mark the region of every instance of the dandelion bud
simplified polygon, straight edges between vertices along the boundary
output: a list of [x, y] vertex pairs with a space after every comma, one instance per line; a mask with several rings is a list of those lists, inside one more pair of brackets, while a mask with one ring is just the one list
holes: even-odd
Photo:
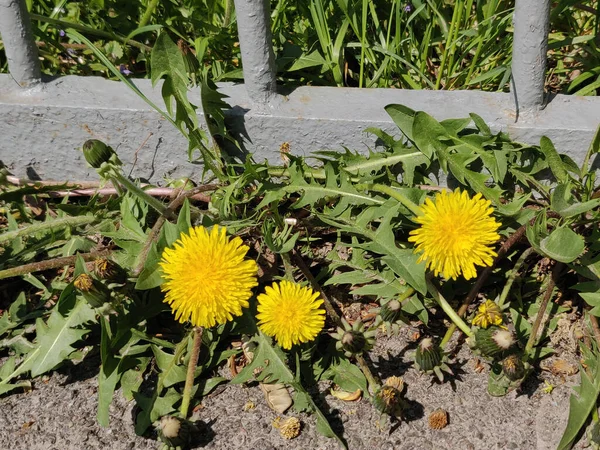
[[104, 162], [109, 162], [111, 158], [115, 152], [112, 148], [101, 141], [95, 139], [91, 139], [86, 141], [83, 145], [82, 149], [84, 156], [86, 160], [90, 166], [96, 169], [100, 168]]
[[415, 354], [415, 365], [417, 369], [430, 374], [434, 374], [440, 382], [444, 382], [444, 372], [451, 374], [453, 373], [449, 366], [446, 363], [446, 356], [440, 347], [430, 338], [424, 338], [418, 345]]
[[97, 308], [101, 306], [110, 299], [110, 291], [102, 283], [94, 279], [89, 275], [84, 273], [78, 276], [74, 281], [74, 287], [82, 294], [85, 299], [93, 308]]
[[495, 325], [497, 326], [501, 325], [503, 321], [502, 312], [501, 308], [494, 302], [490, 300], [486, 300], [483, 304], [479, 306], [478, 311], [472, 322], [472, 325], [477, 326], [481, 328], [487, 328], [491, 325]]
[[104, 279], [109, 281], [120, 282], [124, 282], [125, 275], [122, 269], [115, 263], [113, 261], [106, 258], [99, 258], [94, 261], [94, 272], [96, 276], [100, 279]]
[[393, 299], [382, 306], [380, 310], [381, 319], [385, 322], [395, 323], [401, 316], [402, 313], [401, 304], [397, 299]]
[[441, 349], [432, 342], [434, 341], [430, 338], [425, 338], [418, 344], [415, 355], [415, 363], [419, 370], [426, 372], [432, 371], [437, 366], [441, 363], [443, 356]]
[[514, 335], [509, 331], [496, 326], [493, 326], [486, 329], [480, 329], [476, 331], [473, 337], [474, 341], [472, 345], [482, 356], [491, 357], [501, 354], [511, 348], [516, 342]]
[[521, 380], [525, 374], [525, 366], [521, 358], [516, 354], [512, 354], [507, 357], [501, 362], [503, 374], [510, 380], [513, 381]]
[[79, 291], [84, 292], [89, 292], [93, 287], [93, 280], [89, 275], [84, 273], [84, 274], [79, 275], [76, 279], [75, 278], [74, 285]]
[[358, 319], [351, 327], [345, 319], [342, 319], [343, 328], [339, 326], [336, 331], [332, 336], [339, 341], [335, 344], [337, 349], [344, 352], [348, 357], [362, 353], [371, 349], [374, 343], [374, 337], [376, 333], [376, 330], [365, 331], [363, 323]]
[[160, 440], [164, 443], [167, 448], [187, 448], [191, 440], [191, 424], [186, 420], [173, 416], [163, 416], [160, 420], [158, 427], [158, 435]]

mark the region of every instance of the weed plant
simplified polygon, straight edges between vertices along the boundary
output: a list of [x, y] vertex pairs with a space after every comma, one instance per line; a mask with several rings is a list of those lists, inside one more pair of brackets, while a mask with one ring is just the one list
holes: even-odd
[[[392, 103], [385, 108], [399, 129], [395, 136], [370, 128], [381, 144], [365, 155], [349, 150], [316, 152], [310, 159], [288, 155], [290, 162], [279, 167], [218, 146], [216, 142], [235, 144], [223, 122], [224, 101], [209, 78], [198, 79], [207, 124], [202, 126], [186, 94], [196, 74], [187, 63], [187, 53], [162, 29], [150, 54], [153, 83], [163, 79], [165, 111], [147, 99], [96, 45], [77, 31], [68, 30], [69, 39], [86, 47], [113, 75], [129, 85], [188, 139], [188, 157], [204, 162], [204, 176], [171, 187], [169, 204], [154, 197], [159, 194], [124, 176], [121, 160], [108, 144], [93, 140], [81, 144], [84, 158], [113, 189], [108, 197], [98, 192], [86, 201], [69, 201], [69, 192], [79, 187], [64, 183], [23, 182], [1, 169], [0, 281], [5, 279], [0, 300], [0, 396], [32, 388], [31, 380], [68, 362], [99, 358], [97, 422], [107, 427], [110, 405], [117, 389], [136, 405], [135, 432], [150, 435], [153, 423], [166, 449], [185, 448], [194, 438], [195, 426], [189, 413], [216, 385], [259, 382], [274, 410], [313, 413], [317, 431], [347, 447], [342, 430], [335, 429], [311, 393], [322, 383], [334, 384], [337, 399], [356, 400], [362, 396], [380, 412], [382, 428], [405, 417], [404, 380], [395, 375], [383, 381], [369, 360], [369, 352], [383, 332], [391, 334], [406, 326], [418, 327], [424, 335], [416, 347], [414, 367], [441, 383], [454, 376], [449, 350], [455, 331], [465, 335], [474, 355], [488, 362], [488, 394], [501, 397], [535, 375], [541, 360], [556, 352], [551, 337], [565, 323], [575, 331], [583, 365], [560, 450], [571, 448], [589, 422], [592, 442], [598, 426], [596, 408], [600, 392], [600, 231], [600, 194], [595, 166], [600, 148], [600, 130], [580, 165], [558, 152], [545, 136], [537, 146], [512, 141], [505, 133], [493, 133], [478, 115], [439, 122], [425, 113]], [[299, 431], [298, 420], [277, 425], [290, 438]], [[364, 304], [359, 316], [348, 314], [351, 301]], [[223, 376], [223, 365], [228, 363], [232, 378]], [[443, 174], [449, 187], [437, 186]]]

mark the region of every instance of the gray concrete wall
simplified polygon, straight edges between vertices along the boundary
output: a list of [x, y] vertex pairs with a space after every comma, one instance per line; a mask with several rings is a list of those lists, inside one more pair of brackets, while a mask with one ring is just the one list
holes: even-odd
[[[413, 109], [426, 111], [438, 120], [465, 117], [471, 112], [478, 113], [495, 131], [506, 130], [514, 139], [537, 145], [542, 134], [550, 137], [560, 151], [568, 154], [578, 161], [582, 160], [600, 120], [600, 98], [565, 96], [554, 96], [544, 110], [515, 122], [513, 95], [475, 91], [420, 91], [385, 89], [365, 89], [314, 87], [301, 87], [294, 90], [277, 106], [268, 110], [252, 109], [244, 85], [220, 84], [220, 91], [228, 95], [231, 108], [228, 118], [235, 130], [243, 136], [243, 146], [259, 160], [267, 159], [274, 163], [280, 162], [279, 150], [282, 143], [289, 142], [292, 153], [300, 155], [323, 149], [341, 150], [343, 146], [365, 152], [374, 145], [374, 138], [362, 131], [368, 127], [379, 127], [391, 133], [397, 129], [383, 108], [389, 103], [401, 103]], [[173, 176], [188, 176], [201, 173], [200, 167], [187, 161], [186, 142], [179, 133], [123, 84], [94, 77], [63, 77], [28, 90], [23, 90], [7, 75], [0, 75], [0, 160], [19, 176], [38, 176], [43, 179], [70, 180], [96, 178], [95, 174], [88, 169], [78, 148], [89, 138], [101, 139], [117, 149], [122, 160], [131, 165], [137, 149], [137, 161], [133, 176], [159, 181], [166, 174]], [[162, 105], [159, 86], [152, 90], [149, 80], [135, 80], [136, 85], [158, 105]], [[193, 103], [200, 105], [197, 91], [190, 94]]]

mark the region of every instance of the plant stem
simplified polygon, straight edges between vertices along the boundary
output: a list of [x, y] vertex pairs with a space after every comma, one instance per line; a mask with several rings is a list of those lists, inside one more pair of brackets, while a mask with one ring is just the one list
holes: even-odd
[[531, 246], [523, 252], [516, 262], [515, 265], [509, 275], [506, 283], [501, 293], [497, 304], [501, 309], [504, 304], [512, 286], [517, 277], [519, 272], [525, 261], [534, 250]]
[[362, 2], [362, 16], [361, 25], [362, 29], [361, 38], [361, 56], [359, 74], [359, 88], [363, 88], [363, 83], [365, 60], [365, 50], [366, 44], [367, 17], [368, 1], [364, 0]]
[[[7, 176], [7, 180], [10, 184], [22, 187], [48, 188], [55, 187], [57, 191], [47, 191], [41, 192], [51, 197], [73, 197], [99, 195], [104, 196], [119, 194], [116, 188], [110, 184], [97, 181], [77, 181], [73, 182], [63, 181], [37, 181], [23, 180], [13, 176]], [[213, 191], [219, 188], [219, 184], [206, 184], [192, 189], [186, 192], [185, 197], [190, 199], [208, 203], [210, 202], [210, 196], [202, 193], [209, 191]], [[144, 190], [148, 195], [159, 197], [169, 197], [174, 198], [179, 195], [180, 188], [158, 187], [151, 187]], [[140, 187], [143, 188], [152, 185], [141, 182]], [[194, 194], [187, 194], [192, 191]]]
[[355, 356], [356, 361], [368, 382], [369, 390], [374, 393], [381, 384], [381, 383], [373, 374], [369, 367], [367, 362], [362, 354], [359, 354]]
[[[120, 195], [116, 188], [104, 188], [102, 189], [77, 189], [73, 190], [48, 192], [49, 197], [86, 197], [95, 195], [102, 196]], [[180, 189], [176, 188], [159, 187], [155, 188], [151, 188], [144, 190], [145, 193], [153, 197], [171, 197]], [[190, 196], [191, 199], [207, 203], [210, 202], [210, 196], [203, 194], [197, 194], [193, 196]]]
[[138, 28], [144, 27], [149, 21], [157, 6], [159, 0], [150, 0], [144, 13], [138, 25]]
[[108, 177], [113, 178], [113, 182], [117, 182], [127, 189], [131, 193], [135, 195], [157, 211], [161, 215], [171, 219], [177, 218], [173, 211], [169, 210], [165, 204], [148, 194], [136, 184], [127, 178], [118, 170], [113, 170]]
[[194, 335], [193, 346], [189, 361], [185, 385], [183, 393], [183, 397], [180, 409], [181, 418], [185, 419], [187, 418], [195, 376], [195, 372], [197, 365], [202, 341], [203, 327], [194, 327], [193, 331]]
[[6, 232], [0, 235], [0, 244], [25, 235], [31, 235], [39, 232], [50, 231], [55, 231], [70, 227], [75, 227], [92, 223], [98, 219], [98, 217], [85, 215], [87, 216], [79, 216], [67, 217], [34, 224], [23, 228]]
[[452, 321], [463, 333], [469, 337], [473, 334], [469, 327], [454, 310], [447, 301], [441, 294], [437, 288], [433, 283], [431, 279], [431, 275], [429, 273], [426, 278], [426, 282], [429, 293], [432, 295], [438, 304], [444, 311]]
[[293, 256], [296, 263], [298, 267], [310, 283], [314, 290], [318, 291], [323, 299], [325, 308], [328, 316], [336, 323], [336, 325], [342, 326], [341, 319], [330, 300], [312, 274], [303, 259], [293, 250]]
[[547, 307], [552, 296], [553, 291], [556, 285], [556, 281], [560, 272], [562, 269], [563, 264], [557, 261], [551, 275], [545, 293], [539, 308], [536, 318], [532, 327], [530, 336], [525, 347], [524, 352], [527, 356], [530, 353], [537, 341], [539, 332], [543, 325], [546, 313]]
[[81, 257], [86, 262], [94, 260], [98, 258], [104, 257], [109, 255], [112, 251], [108, 249], [89, 253], [79, 253], [73, 256], [61, 257], [53, 259], [31, 263], [7, 269], [0, 270], [0, 280], [30, 273], [54, 269], [69, 265], [73, 265], [78, 257]]
[[380, 184], [366, 184], [362, 185], [357, 185], [356, 188], [363, 187], [369, 190], [379, 192], [388, 195], [396, 200], [411, 211], [416, 217], [422, 214], [420, 207], [398, 191], [389, 186], [384, 185]]

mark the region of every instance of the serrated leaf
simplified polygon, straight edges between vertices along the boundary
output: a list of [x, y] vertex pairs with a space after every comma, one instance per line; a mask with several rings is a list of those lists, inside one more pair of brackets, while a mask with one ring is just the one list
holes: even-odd
[[473, 121], [475, 125], [482, 135], [487, 136], [491, 136], [491, 131], [490, 129], [482, 118], [478, 115], [474, 113], [470, 113], [469, 115], [470, 117]]
[[450, 135], [455, 136], [460, 132], [466, 128], [471, 122], [471, 118], [460, 118], [458, 119], [447, 119], [440, 121], [440, 125], [444, 127]]
[[167, 32], [161, 32], [154, 43], [151, 55], [151, 78], [153, 86], [164, 76], [166, 76], [176, 80], [176, 83], [187, 86], [188, 81], [188, 77], [182, 52], [179, 48], [170, 38]]
[[279, 347], [274, 347], [270, 338], [259, 332], [251, 341], [258, 345], [253, 349], [253, 355], [252, 362], [241, 370], [239, 374], [231, 380], [231, 384], [237, 384], [244, 383], [253, 379], [261, 382], [274, 383], [278, 382], [286, 384], [292, 387], [296, 392], [296, 399], [298, 399], [300, 405], [308, 406], [315, 414], [317, 421], [317, 430], [324, 436], [337, 439], [347, 449], [346, 443], [334, 432], [326, 418], [308, 394], [300, 382], [296, 380], [294, 375], [286, 364], [287, 356]]
[[316, 428], [319, 433], [326, 437], [330, 438], [334, 438], [344, 447], [342, 448], [348, 449], [348, 446], [345, 440], [336, 434], [332, 428], [329, 422], [320, 409], [313, 402], [314, 410], [314, 414], [316, 417]]
[[[95, 311], [85, 300], [76, 298], [73, 293], [74, 307], [68, 311], [68, 316], [64, 316], [59, 313], [60, 305], [57, 305], [46, 324], [39, 317], [36, 322], [36, 340], [39, 346], [35, 352], [35, 357], [31, 353], [26, 360], [33, 359], [31, 367], [31, 376], [36, 377], [53, 369], [67, 358], [75, 349], [72, 345], [83, 338], [89, 332], [89, 328], [77, 328], [95, 322]], [[66, 302], [71, 300], [63, 300]]]
[[531, 197], [531, 193], [522, 195], [518, 196], [516, 195], [509, 203], [503, 204], [501, 203], [496, 206], [496, 211], [500, 214], [506, 216], [513, 216], [521, 212], [525, 204]]
[[151, 357], [139, 357], [135, 359], [135, 366], [124, 371], [121, 376], [120, 383], [121, 389], [124, 397], [128, 402], [134, 399], [134, 393], [138, 392], [141, 385], [144, 380], [144, 374], [150, 361]]
[[436, 153], [442, 164], [442, 152], [447, 149], [448, 145], [442, 142], [439, 138], [449, 138], [447, 130], [436, 120], [425, 112], [420, 111], [415, 114], [412, 133], [415, 144], [424, 155], [430, 160]]
[[254, 378], [258, 381], [266, 383], [274, 383], [279, 382], [288, 384], [294, 381], [294, 375], [286, 364], [287, 357], [281, 348], [272, 345], [272, 340], [260, 332], [253, 340], [258, 346], [253, 350], [254, 355], [251, 363], [242, 369], [231, 381], [232, 384], [239, 384], [248, 382]]
[[288, 168], [289, 176], [289, 181], [278, 188], [267, 192], [257, 209], [283, 198], [286, 194], [295, 193], [300, 194], [300, 198], [291, 206], [295, 209], [298, 209], [308, 205], [313, 205], [322, 200], [326, 200], [339, 199], [335, 209], [340, 213], [349, 206], [383, 204], [383, 200], [359, 192], [351, 183], [348, 174], [345, 173], [337, 174], [331, 164], [325, 164], [326, 182], [325, 186], [314, 180], [306, 180], [300, 168], [294, 163]]
[[374, 279], [367, 273], [359, 271], [352, 271], [350, 272], [345, 272], [334, 275], [325, 282], [323, 286], [333, 285], [351, 284], [349, 285], [365, 284], [370, 282]]
[[570, 192], [571, 186], [571, 182], [559, 183], [552, 193], [551, 200], [551, 208], [562, 216], [562, 217], [567, 218], [585, 213], [599, 206], [600, 204], [600, 198], [594, 199], [584, 202], [573, 202], [573, 197]]
[[157, 365], [161, 372], [159, 376], [163, 386], [165, 387], [169, 387], [175, 384], [185, 381], [186, 377], [186, 367], [179, 364], [180, 362], [175, 360], [175, 356], [165, 352], [156, 345], [152, 345], [151, 347], [155, 356]]
[[494, 188], [487, 186], [487, 180], [489, 179], [489, 175], [473, 171], [467, 168], [467, 165], [477, 158], [477, 155], [468, 153], [467, 154], [457, 153], [455, 154], [447, 154], [446, 159], [451, 173], [463, 184], [469, 185], [475, 192], [482, 193], [485, 198], [492, 200], [494, 204], [499, 204], [500, 202], [501, 189], [496, 187]]
[[29, 352], [27, 356], [23, 361], [13, 372], [0, 382], [0, 385], [7, 384], [12, 379], [26, 372], [31, 372], [32, 377], [38, 376], [51, 370], [67, 359], [75, 349], [72, 345], [83, 338], [89, 331], [89, 325], [95, 321], [95, 312], [84, 299], [77, 298], [72, 288], [64, 291], [48, 319], [47, 324], [39, 317], [36, 322], [36, 330], [35, 349]]

